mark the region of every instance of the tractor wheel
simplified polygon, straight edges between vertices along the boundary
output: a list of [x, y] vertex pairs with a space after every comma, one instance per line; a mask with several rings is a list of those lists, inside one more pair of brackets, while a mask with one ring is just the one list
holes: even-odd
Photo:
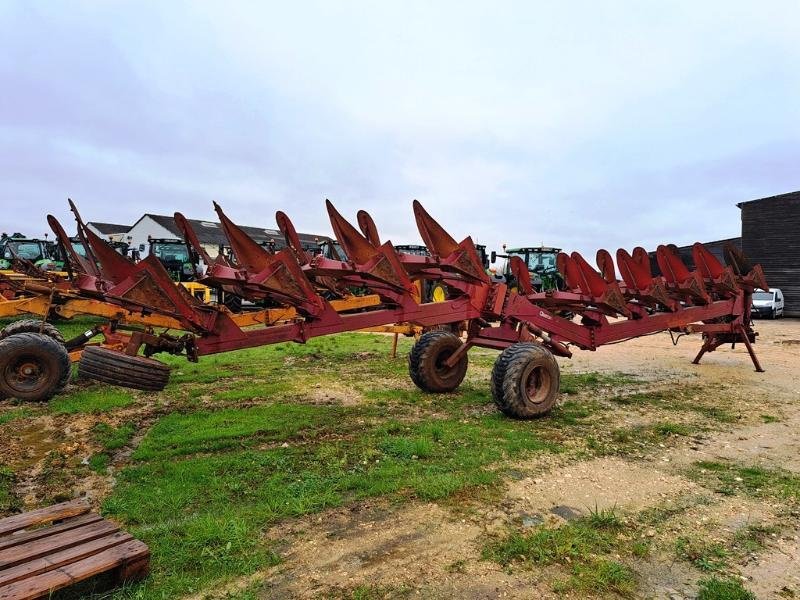
[[456, 321], [456, 323], [441, 324], [428, 327], [424, 328], [424, 332], [435, 331], [440, 331], [454, 334], [454, 335], [458, 336], [461, 330], [460, 323]]
[[88, 346], [83, 351], [79, 365], [79, 376], [118, 386], [149, 391], [158, 391], [163, 390], [169, 380], [170, 368], [159, 361], [150, 358], [139, 356], [131, 356], [119, 351], [99, 346]]
[[52, 338], [63, 345], [65, 342], [64, 338], [60, 331], [52, 324], [34, 319], [23, 319], [11, 323], [0, 331], [0, 340], [15, 334], [24, 333], [41, 333]]
[[444, 367], [443, 362], [464, 344], [460, 338], [451, 333], [443, 331], [430, 331], [423, 334], [415, 344], [409, 355], [409, 371], [412, 381], [422, 390], [428, 392], [449, 392], [455, 390], [464, 379], [468, 365], [468, 357], [466, 353], [453, 368]]
[[430, 301], [438, 303], [446, 301], [448, 296], [447, 289], [445, 285], [437, 282], [431, 287], [430, 294]]
[[0, 396], [30, 401], [45, 401], [61, 391], [68, 383], [71, 373], [71, 362], [65, 347], [60, 343], [47, 335], [29, 332], [25, 332], [4, 337], [0, 342]]
[[492, 394], [495, 403], [502, 412], [510, 417], [524, 419], [540, 416], [550, 411], [556, 402], [560, 383], [560, 373], [558, 364], [550, 351], [540, 345], [532, 343], [516, 343], [503, 351], [496, 361], [492, 371]]
[[223, 292], [223, 304], [227, 309], [233, 313], [240, 313], [242, 309], [242, 298], [234, 294]]

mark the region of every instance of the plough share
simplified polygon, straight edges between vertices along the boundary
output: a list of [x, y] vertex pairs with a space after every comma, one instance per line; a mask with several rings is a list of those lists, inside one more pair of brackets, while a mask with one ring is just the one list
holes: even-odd
[[[174, 217], [192, 251], [202, 258], [206, 268], [199, 281], [247, 299], [287, 308], [287, 319], [245, 328], [224, 307], [204, 305], [176, 284], [154, 256], [135, 263], [121, 255], [87, 228], [71, 202], [87, 257], [75, 253], [61, 224], [51, 215], [48, 221], [70, 259], [72, 292], [121, 307], [125, 311], [168, 318], [179, 325], [180, 333], [157, 333], [151, 328], [115, 334], [114, 346], [86, 346], [79, 364], [80, 375], [117, 385], [150, 390], [164, 389], [169, 375], [169, 367], [151, 357], [158, 353], [183, 354], [193, 362], [203, 355], [288, 341], [302, 343], [314, 337], [397, 323], [411, 323], [425, 327], [466, 322], [466, 339], [444, 330], [427, 331], [416, 342], [409, 356], [409, 376], [425, 392], [455, 391], [466, 374], [469, 349], [476, 346], [501, 350], [492, 372], [492, 396], [499, 409], [511, 417], [528, 418], [547, 413], [556, 402], [560, 377], [555, 356], [570, 357], [572, 347], [587, 350], [661, 331], [703, 334], [703, 344], [694, 362], [724, 343], [744, 343], [757, 371], [762, 371], [752, 347], [756, 335], [750, 324], [751, 295], [756, 288], [768, 289], [760, 266], [751, 267], [736, 248], [727, 248], [725, 266], [699, 243], [692, 248], [696, 271], [689, 271], [673, 246], [659, 246], [655, 255], [661, 275], [652, 274], [648, 253], [642, 248], [616, 251], [616, 264], [608, 250], [597, 251], [597, 271], [578, 252], [558, 255], [558, 266], [568, 289], [535, 292], [525, 263], [512, 256], [510, 267], [519, 284], [517, 294], [487, 275], [470, 236], [458, 243], [414, 200], [413, 209], [417, 225], [430, 256], [399, 253], [389, 241], [382, 242], [370, 214], [359, 210], [356, 228], [327, 201], [327, 209], [334, 233], [346, 257], [309, 256], [303, 249], [291, 220], [281, 211], [275, 217], [288, 247], [274, 253], [258, 244], [214, 205], [231, 247], [231, 257], [206, 255], [187, 219], [177, 212]], [[375, 303], [355, 310], [337, 310], [332, 303], [337, 294], [356, 287], [377, 296]], [[446, 302], [421, 303], [415, 280], [441, 280], [450, 292]], [[13, 396], [14, 390], [8, 375], [0, 381], [0, 391]]]

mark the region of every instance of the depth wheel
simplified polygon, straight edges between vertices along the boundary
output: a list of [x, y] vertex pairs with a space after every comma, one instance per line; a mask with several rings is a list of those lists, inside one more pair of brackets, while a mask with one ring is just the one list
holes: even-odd
[[52, 338], [63, 345], [65, 340], [61, 332], [54, 326], [50, 323], [41, 321], [34, 319], [23, 319], [11, 323], [0, 331], [0, 340], [15, 334], [24, 333], [41, 333]]
[[454, 367], [449, 368], [443, 364], [449, 357], [463, 345], [461, 339], [454, 334], [444, 331], [430, 331], [423, 334], [412, 348], [409, 357], [409, 373], [412, 380], [421, 390], [428, 392], [449, 392], [455, 390], [460, 385], [464, 378], [468, 367], [468, 355], [465, 353]]
[[60, 343], [47, 335], [27, 332], [8, 336], [0, 340], [0, 397], [10, 397], [28, 401], [45, 401], [61, 391], [68, 383], [71, 373], [71, 362], [65, 347]]
[[99, 346], [88, 346], [83, 351], [79, 365], [79, 376], [122, 387], [151, 391], [162, 391], [169, 380], [170, 368], [159, 361], [150, 358], [139, 356], [131, 356], [119, 351]]
[[494, 402], [503, 413], [513, 418], [528, 419], [543, 415], [550, 411], [556, 403], [560, 382], [560, 372], [558, 364], [550, 351], [537, 343], [516, 343], [503, 351], [496, 361], [492, 371], [492, 394]]

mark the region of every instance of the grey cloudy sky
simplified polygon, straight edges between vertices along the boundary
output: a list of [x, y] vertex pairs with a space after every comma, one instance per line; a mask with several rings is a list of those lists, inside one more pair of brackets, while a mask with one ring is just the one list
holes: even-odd
[[327, 196], [350, 218], [359, 207], [371, 211], [383, 237], [402, 244], [419, 241], [409, 203], [416, 197], [459, 239], [468, 234], [491, 246], [543, 243], [581, 250], [714, 240], [739, 234], [737, 202], [800, 189], [800, 3], [795, 1], [521, 2], [41, 2], [0, 0], [0, 196], [4, 231], [42, 235], [47, 211], [67, 218], [65, 197], [73, 197], [88, 220], [130, 222], [147, 212], [209, 218], [216, 199], [238, 223], [274, 227], [274, 210], [285, 209], [300, 231], [329, 232], [323, 201]]

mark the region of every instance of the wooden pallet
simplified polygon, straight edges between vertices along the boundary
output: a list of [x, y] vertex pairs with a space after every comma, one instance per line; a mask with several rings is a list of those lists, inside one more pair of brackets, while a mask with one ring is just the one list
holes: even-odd
[[149, 566], [149, 549], [145, 544], [122, 531], [113, 523], [90, 511], [87, 502], [78, 500], [63, 503], [6, 518], [0, 520], [0, 600], [25, 600], [46, 597], [52, 592], [100, 574], [112, 571], [117, 582], [142, 578], [147, 575]]

